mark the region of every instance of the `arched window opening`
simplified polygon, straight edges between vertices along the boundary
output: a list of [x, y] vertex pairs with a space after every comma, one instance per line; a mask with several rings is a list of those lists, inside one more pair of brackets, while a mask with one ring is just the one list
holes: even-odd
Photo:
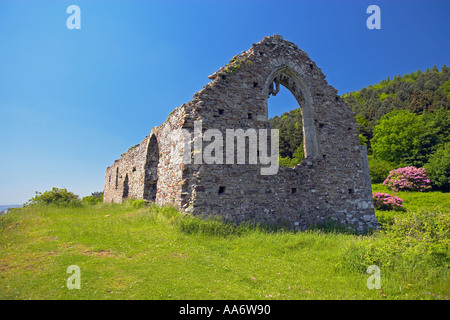
[[272, 93], [268, 98], [268, 120], [272, 129], [279, 129], [279, 165], [285, 167], [293, 167], [296, 165], [301, 163], [305, 157], [304, 152], [303, 123], [302, 112], [297, 101], [291, 92], [285, 87], [282, 84], [277, 90], [275, 85], [275, 95]]
[[123, 199], [128, 198], [129, 192], [129, 179], [128, 174], [126, 174], [123, 184], [123, 195], [122, 197]]
[[119, 169], [117, 166], [116, 170], [116, 174], [115, 185], [115, 189], [117, 189], [119, 184]]
[[[310, 89], [295, 70], [287, 66], [280, 66], [272, 71], [265, 81], [263, 93], [267, 99], [265, 112], [270, 126], [280, 129], [280, 158], [288, 158], [287, 161], [280, 161], [281, 166], [292, 167], [301, 162], [305, 158], [313, 159], [319, 154], [314, 118], [313, 102]], [[277, 121], [274, 120], [276, 113], [280, 112], [279, 107], [273, 102], [281, 97], [280, 102], [285, 109]], [[286, 149], [286, 145], [291, 148]]]
[[151, 201], [156, 201], [158, 178], [159, 151], [158, 141], [155, 136], [156, 135], [152, 135], [149, 142], [147, 150], [146, 162], [145, 167], [144, 196], [143, 194], [144, 199]]

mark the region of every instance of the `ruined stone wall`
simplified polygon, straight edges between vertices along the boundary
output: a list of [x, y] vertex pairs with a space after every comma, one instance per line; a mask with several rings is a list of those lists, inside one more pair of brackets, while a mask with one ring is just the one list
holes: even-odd
[[[367, 179], [368, 168], [364, 166], [366, 154], [359, 142], [353, 113], [337, 95], [337, 90], [328, 85], [322, 72], [304, 51], [298, 49], [295, 45], [277, 36], [264, 39], [247, 51], [233, 58], [228, 65], [209, 77], [214, 80], [195, 96], [195, 108], [191, 109], [192, 121], [202, 119], [203, 130], [214, 128], [224, 132], [228, 129], [268, 128], [267, 115], [267, 97], [274, 89], [274, 80], [290, 89], [302, 108], [306, 160], [294, 169], [282, 167], [275, 176], [261, 176], [260, 165], [190, 165], [185, 169], [187, 185], [191, 186], [184, 198], [185, 210], [195, 215], [217, 215], [236, 222], [247, 220], [283, 225], [300, 229], [306, 228], [315, 223], [325, 222], [330, 219], [343, 224], [350, 225], [359, 230], [377, 226], [372, 203], [370, 183]], [[185, 127], [193, 127], [191, 123]]]
[[120, 203], [126, 198], [131, 198], [142, 199], [143, 195], [143, 189], [145, 173], [144, 167], [146, 152], [150, 135], [144, 139], [141, 143], [132, 147], [126, 152], [122, 154], [121, 158], [115, 161], [114, 164], [106, 169], [104, 195], [104, 202], [109, 203], [109, 202]]
[[[337, 94], [337, 90], [328, 85], [322, 72], [303, 50], [280, 36], [266, 37], [247, 51], [235, 56], [228, 65], [210, 76], [211, 82], [193, 96], [193, 100], [175, 109], [161, 126], [152, 130], [152, 134], [138, 145], [127, 152], [107, 170], [105, 185], [105, 202], [121, 202], [124, 197], [124, 180], [128, 174], [128, 197], [145, 198], [160, 205], [172, 203], [189, 214], [204, 216], [220, 216], [231, 222], [251, 221], [282, 225], [298, 229], [308, 228], [311, 224], [325, 222], [330, 219], [362, 231], [378, 225], [373, 208], [366, 150], [359, 142], [354, 115]], [[227, 129], [269, 129], [267, 103], [268, 96], [277, 94], [280, 84], [289, 89], [298, 102], [302, 112], [306, 160], [294, 168], [279, 168], [277, 175], [261, 175], [261, 164], [194, 164], [195, 148], [190, 152], [191, 163], [182, 160], [186, 142], [183, 138], [183, 129], [193, 132], [195, 121], [202, 121], [203, 132], [208, 129], [217, 129], [225, 134]], [[187, 140], [192, 146], [198, 138], [192, 133]], [[119, 171], [117, 188], [115, 182], [118, 167]], [[147, 196], [154, 190], [154, 197]], [[209, 143], [203, 142], [203, 150]]]
[[177, 108], [170, 114], [168, 118], [158, 129], [158, 139], [160, 151], [160, 157], [158, 171], [158, 181], [157, 194], [155, 202], [160, 205], [169, 204], [173, 204], [180, 208], [182, 199], [181, 197], [183, 180], [183, 172], [184, 168], [183, 159], [183, 141], [181, 128], [185, 120], [184, 105]]
[[184, 122], [184, 105], [173, 111], [161, 126], [153, 128], [150, 135], [138, 144], [127, 151], [106, 170], [104, 194], [104, 203], [110, 202], [119, 203], [128, 198], [149, 200], [161, 205], [172, 203], [180, 208], [182, 200], [181, 195], [183, 172], [183, 164], [182, 133], [181, 129]]

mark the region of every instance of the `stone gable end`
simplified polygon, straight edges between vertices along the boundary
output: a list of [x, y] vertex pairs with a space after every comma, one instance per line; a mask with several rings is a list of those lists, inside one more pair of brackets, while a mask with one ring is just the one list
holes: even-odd
[[[306, 229], [315, 224], [330, 222], [349, 226], [358, 231], [379, 227], [374, 212], [366, 148], [360, 145], [354, 115], [337, 93], [336, 89], [328, 85], [322, 72], [303, 50], [280, 36], [265, 37], [246, 51], [233, 57], [228, 64], [210, 76], [211, 82], [193, 96], [193, 100], [175, 109], [161, 126], [153, 128], [150, 135], [140, 143], [123, 154], [121, 158], [106, 170], [104, 197], [104, 202], [121, 202], [126, 198], [147, 199], [160, 205], [171, 204], [192, 215], [208, 217], [218, 217], [234, 223], [248, 221], [281, 226], [297, 229]], [[261, 169], [268, 166], [259, 162], [229, 163], [216, 164], [198, 163], [198, 158], [211, 142], [200, 139], [206, 131], [213, 129], [224, 134], [229, 130], [270, 130], [267, 101], [269, 96], [278, 94], [281, 85], [286, 87], [296, 99], [302, 112], [305, 160], [294, 168], [280, 167], [275, 175], [261, 175]], [[196, 122], [201, 120], [201, 132], [195, 132]], [[226, 154], [227, 141], [223, 141], [223, 154]], [[250, 139], [244, 145], [249, 150]]]

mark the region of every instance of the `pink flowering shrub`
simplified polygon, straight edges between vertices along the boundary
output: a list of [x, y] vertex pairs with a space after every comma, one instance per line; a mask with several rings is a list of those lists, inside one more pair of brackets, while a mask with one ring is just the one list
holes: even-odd
[[394, 191], [423, 191], [427, 190], [431, 188], [430, 181], [427, 176], [425, 168], [418, 168], [412, 166], [406, 167], [396, 169], [391, 171], [388, 176], [382, 184]]
[[403, 201], [400, 197], [392, 196], [386, 193], [376, 192], [377, 193], [373, 193], [373, 200], [374, 206], [376, 209], [383, 210], [404, 210], [403, 203], [402, 205]]

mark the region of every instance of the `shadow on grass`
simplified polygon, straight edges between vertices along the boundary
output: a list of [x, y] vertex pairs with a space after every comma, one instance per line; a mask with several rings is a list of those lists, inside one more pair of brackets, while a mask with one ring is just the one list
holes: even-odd
[[219, 218], [207, 218], [187, 216], [182, 216], [177, 222], [181, 232], [188, 234], [200, 234], [210, 236], [228, 237], [229, 236], [241, 236], [253, 232], [257, 232], [266, 234], [273, 233], [279, 233], [292, 232], [294, 231], [278, 226], [269, 225], [248, 221], [242, 222], [238, 224], [223, 220]]
[[348, 225], [339, 223], [330, 219], [328, 219], [324, 222], [316, 224], [312, 224], [308, 230], [312, 231], [316, 231], [324, 233], [342, 234], [349, 235], [371, 235], [377, 230], [373, 228], [363, 231], [358, 231]]

